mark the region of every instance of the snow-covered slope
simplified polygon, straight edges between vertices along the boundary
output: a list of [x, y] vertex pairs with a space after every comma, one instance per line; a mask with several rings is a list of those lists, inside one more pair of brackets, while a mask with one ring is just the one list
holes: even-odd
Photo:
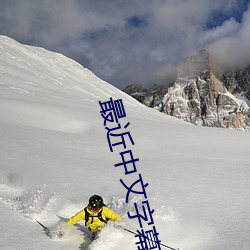
[[137, 249], [135, 237], [127, 232], [108, 226], [102, 231], [100, 238], [91, 244], [78, 227], [73, 227], [62, 240], [51, 240], [42, 231], [41, 227], [36, 223], [37, 219], [52, 227], [59, 219], [57, 215], [68, 218], [87, 204], [89, 196], [95, 193], [102, 195], [107, 205], [123, 216], [122, 226], [135, 231], [139, 229], [138, 221], [127, 217], [126, 211], [134, 211], [134, 202], [143, 202], [143, 197], [137, 194], [130, 194], [130, 204], [125, 203], [126, 190], [120, 182], [121, 178], [128, 186], [138, 179], [138, 174], [125, 175], [122, 167], [113, 167], [122, 160], [119, 154], [122, 150], [122, 145], [118, 146], [114, 152], [110, 152], [106, 135], [107, 133], [100, 112], [99, 101], [108, 101], [111, 96], [114, 100], [122, 99], [127, 116], [120, 120], [122, 128], [130, 121], [128, 129], [134, 141], [134, 145], [127, 142], [135, 157], [140, 159], [136, 164], [138, 172], [149, 185], [146, 189], [151, 208], [155, 210], [153, 218], [162, 243], [187, 250], [237, 249], [246, 250], [250, 247], [249, 233], [250, 203], [249, 199], [250, 189], [249, 148], [250, 136], [247, 132], [197, 127], [159, 113], [142, 105], [127, 95], [97, 77], [91, 72], [75, 62], [61, 55], [39, 48], [24, 46], [9, 38], [0, 36], [0, 198], [1, 224], [0, 249], [71, 249], [110, 250], [117, 249], [130, 250]]

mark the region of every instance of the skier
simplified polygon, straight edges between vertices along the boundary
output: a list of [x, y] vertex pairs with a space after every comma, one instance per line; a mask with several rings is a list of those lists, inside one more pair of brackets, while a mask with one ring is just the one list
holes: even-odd
[[80, 221], [81, 220], [85, 220], [85, 224], [89, 229], [92, 233], [93, 240], [95, 238], [101, 229], [109, 220], [121, 222], [121, 217], [109, 208], [105, 206], [105, 205], [101, 196], [97, 195], [92, 195], [89, 200], [89, 204], [83, 209], [73, 216], [67, 221], [67, 224], [73, 225]]

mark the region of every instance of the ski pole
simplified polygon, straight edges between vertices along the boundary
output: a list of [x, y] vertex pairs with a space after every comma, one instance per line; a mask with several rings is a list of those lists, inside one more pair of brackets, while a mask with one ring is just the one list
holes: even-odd
[[46, 232], [48, 229], [47, 227], [42, 224], [42, 223], [37, 220], [37, 223], [43, 227]]
[[[182, 250], [179, 248], [174, 248], [166, 245], [162, 243], [159, 243], [160, 245], [172, 250]], [[126, 228], [121, 227], [123, 228], [122, 229], [132, 234], [136, 235], [138, 234]], [[155, 242], [157, 241], [152, 240], [148, 238], [147, 238], [149, 241]]]
[[45, 226], [37, 220], [37, 223], [42, 226], [46, 231], [47, 227]]

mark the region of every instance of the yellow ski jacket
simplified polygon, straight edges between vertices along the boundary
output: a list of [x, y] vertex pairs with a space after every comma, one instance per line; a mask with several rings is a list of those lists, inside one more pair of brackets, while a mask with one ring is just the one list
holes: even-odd
[[[109, 208], [105, 206], [104, 206], [97, 212], [95, 212], [91, 211], [87, 206], [86, 208], [89, 215], [88, 222], [87, 220], [86, 224], [92, 233], [94, 233], [98, 231], [98, 229], [102, 228], [106, 223], [102, 221], [98, 218], [98, 215], [102, 210], [101, 215], [102, 219], [105, 221], [109, 220], [121, 222], [121, 217]], [[85, 210], [83, 209], [69, 219], [67, 222], [67, 224], [69, 224], [73, 225], [80, 221], [81, 220], [85, 220]]]

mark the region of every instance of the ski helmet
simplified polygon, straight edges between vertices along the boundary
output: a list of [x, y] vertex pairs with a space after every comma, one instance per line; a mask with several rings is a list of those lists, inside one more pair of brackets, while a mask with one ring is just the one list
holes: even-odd
[[92, 210], [99, 210], [104, 205], [102, 197], [98, 195], [94, 195], [90, 197], [89, 201], [89, 205]]

